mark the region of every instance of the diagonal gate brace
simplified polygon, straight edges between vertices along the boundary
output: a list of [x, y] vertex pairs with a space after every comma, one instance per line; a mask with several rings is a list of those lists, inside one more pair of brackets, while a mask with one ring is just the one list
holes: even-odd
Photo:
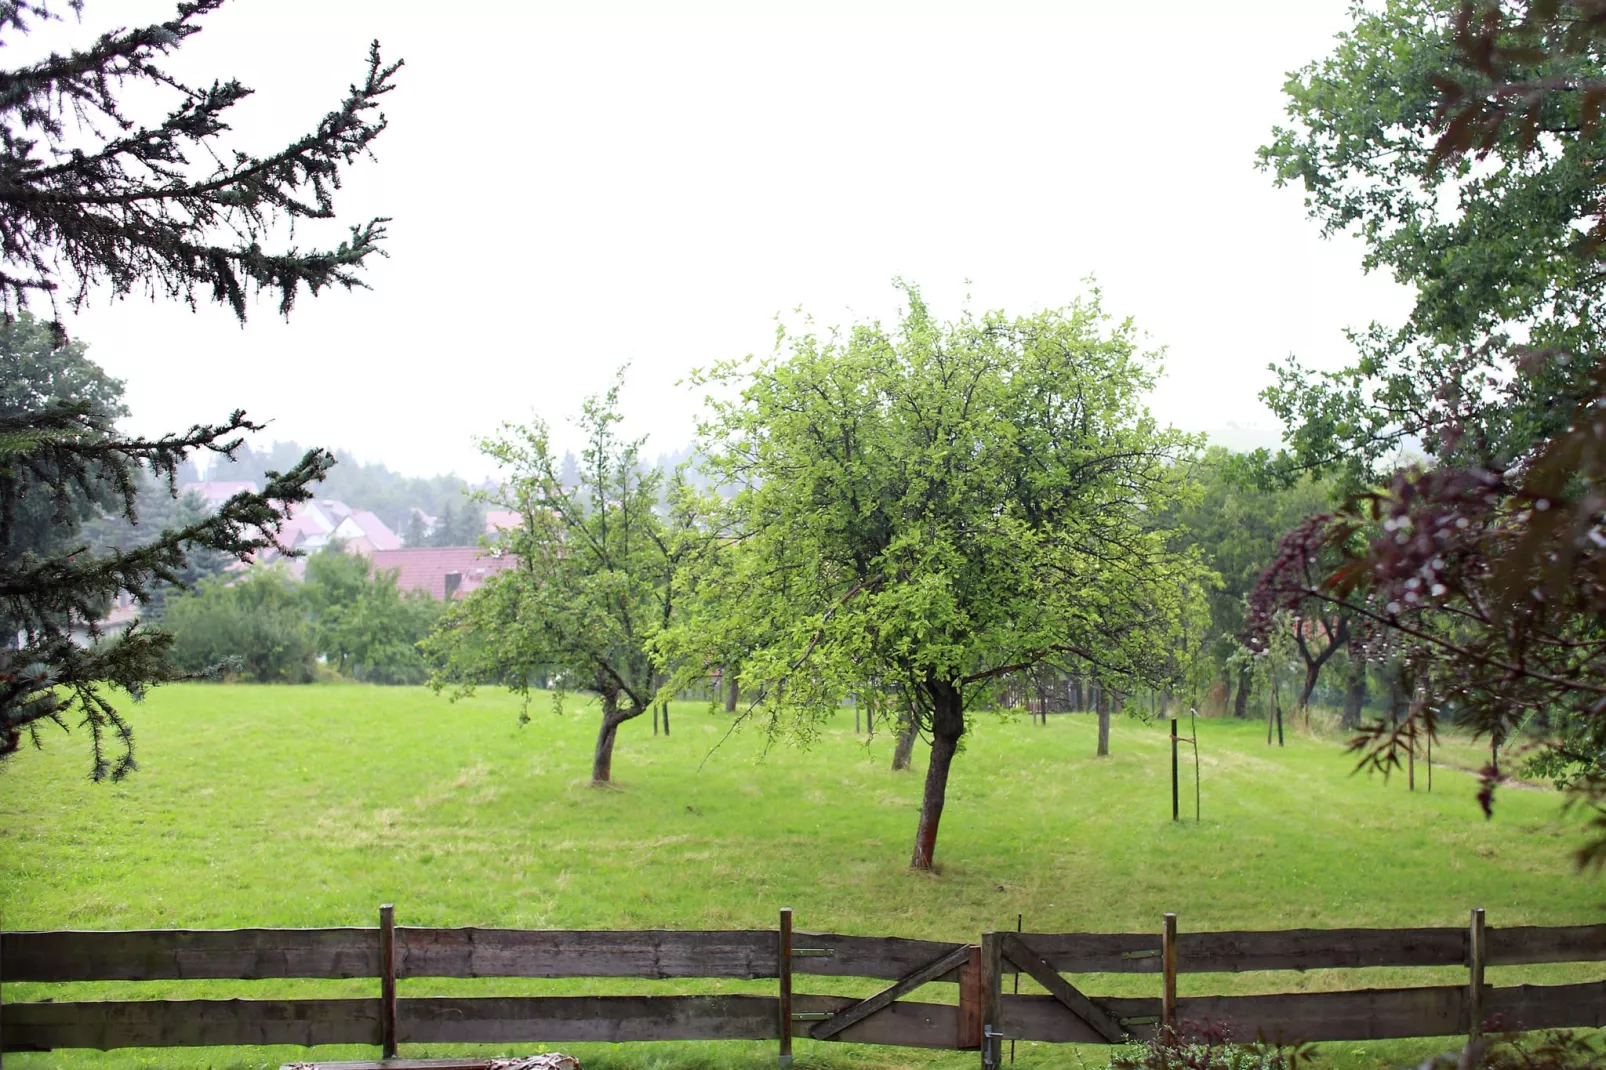
[[1058, 1001], [1110, 1043], [1123, 1043], [1127, 1033], [1116, 1020], [1067, 981], [1051, 966], [1014, 933], [1004, 933], [1003, 956], [1042, 986]]
[[902, 996], [966, 964], [969, 960], [971, 949], [969, 945], [962, 945], [912, 972], [882, 991], [838, 1012], [812, 1029], [809, 1035], [818, 1040], [827, 1039], [888, 1006]]

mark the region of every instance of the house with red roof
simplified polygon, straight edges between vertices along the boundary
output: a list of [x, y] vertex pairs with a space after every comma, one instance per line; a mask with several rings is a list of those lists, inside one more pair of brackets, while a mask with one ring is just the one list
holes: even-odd
[[397, 587], [403, 591], [424, 590], [437, 600], [447, 601], [472, 592], [497, 573], [517, 566], [518, 557], [508, 554], [501, 554], [476, 547], [418, 547], [375, 551], [368, 555], [374, 571], [397, 570]]

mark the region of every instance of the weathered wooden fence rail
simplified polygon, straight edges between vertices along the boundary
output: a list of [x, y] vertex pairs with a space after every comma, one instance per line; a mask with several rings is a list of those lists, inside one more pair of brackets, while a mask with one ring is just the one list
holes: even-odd
[[[1485, 928], [1479, 911], [1467, 928], [1295, 930], [1266, 932], [1176, 932], [1173, 918], [1156, 934], [984, 934], [979, 945], [791, 930], [789, 911], [778, 930], [604, 932], [395, 926], [387, 908], [377, 928], [7, 932], [0, 935], [0, 983], [369, 977], [380, 982], [373, 998], [38, 1001], [0, 1004], [0, 1051], [173, 1046], [370, 1044], [393, 1056], [399, 1044], [505, 1044], [671, 1040], [777, 1040], [788, 1059], [791, 1036], [848, 1042], [981, 1050], [985, 1065], [995, 1065], [1000, 1039], [1095, 1043], [1150, 1035], [1162, 1021], [1230, 1022], [1240, 1035], [1319, 1041], [1467, 1034], [1491, 1019], [1527, 1029], [1606, 1026], [1606, 983], [1493, 987], [1482, 982], [1486, 966], [1606, 961], [1606, 926]], [[776, 979], [777, 995], [708, 995], [397, 997], [396, 981], [419, 978], [509, 978]], [[1425, 987], [1177, 998], [1178, 973], [1455, 966], [1468, 969], [1468, 983]], [[1064, 974], [1158, 973], [1160, 996], [1139, 998], [1086, 996]], [[892, 983], [867, 999], [793, 991], [795, 975], [878, 979]], [[958, 999], [947, 1003], [913, 1002], [904, 998], [930, 982], [958, 982]], [[1017, 971], [1036, 980], [1048, 995], [1005, 995], [1004, 980]]]

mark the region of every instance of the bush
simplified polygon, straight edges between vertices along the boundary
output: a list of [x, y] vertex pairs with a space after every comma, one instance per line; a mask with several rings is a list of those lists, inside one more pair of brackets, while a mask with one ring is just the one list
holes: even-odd
[[259, 568], [202, 582], [193, 592], [170, 599], [163, 625], [174, 635], [172, 654], [175, 664], [184, 671], [199, 673], [230, 667], [259, 682], [310, 683], [316, 676], [315, 648], [301, 586], [281, 568]]

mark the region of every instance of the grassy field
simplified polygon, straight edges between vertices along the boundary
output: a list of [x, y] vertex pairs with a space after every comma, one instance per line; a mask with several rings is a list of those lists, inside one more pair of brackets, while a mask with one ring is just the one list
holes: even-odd
[[[626, 928], [773, 927], [779, 906], [795, 907], [799, 927], [962, 941], [1023, 918], [1029, 930], [1157, 931], [1167, 910], [1187, 928], [1462, 925], [1471, 906], [1486, 907], [1490, 925], [1594, 923], [1603, 917], [1601, 882], [1574, 873], [1569, 855], [1579, 836], [1551, 791], [1506, 790], [1492, 822], [1478, 816], [1471, 776], [1440, 768], [1431, 793], [1350, 773], [1339, 745], [1293, 732], [1285, 749], [1268, 749], [1260, 725], [1201, 721], [1204, 822], [1170, 822], [1164, 729], [1118, 720], [1110, 759], [1095, 759], [1092, 717], [1057, 716], [1046, 726], [984, 714], [956, 763], [933, 876], [906, 870], [923, 773], [890, 773], [890, 739], [855, 736], [848, 713], [807, 753], [739, 734], [706, 760], [728, 722], [701, 704], [676, 707], [673, 736], [654, 738], [645, 718], [622, 729], [612, 791], [587, 784], [596, 710], [573, 696], [560, 716], [539, 698], [531, 725], [518, 727], [516, 700], [493, 691], [457, 704], [416, 689], [194, 685], [162, 688], [134, 710], [142, 771], [122, 785], [90, 785], [80, 735], [16, 757], [0, 777], [0, 908], [7, 929], [373, 925], [379, 902], [394, 901], [401, 925]], [[6, 1000], [371, 994], [372, 981], [9, 985]], [[273, 1067], [308, 1053], [292, 1048], [54, 1053], [6, 1058], [8, 1068]], [[772, 1067], [773, 1044], [574, 1046], [588, 1067]], [[1182, 992], [1295, 990], [1464, 981], [1464, 971], [1376, 971], [1183, 977]], [[401, 994], [772, 990], [773, 984], [404, 980]], [[803, 1044], [799, 1066], [972, 1067], [975, 1055]], [[1323, 1045], [1339, 1067], [1401, 1066], [1445, 1045], [1444, 1041]], [[1021, 1067], [1102, 1065], [1103, 1050], [1021, 1044]], [[1493, 983], [1601, 977], [1582, 966], [1491, 970]], [[1157, 994], [1154, 977], [1088, 979], [1092, 992]], [[809, 979], [804, 989], [867, 994], [875, 983]], [[319, 1058], [371, 1057], [373, 1049], [317, 1049]], [[933, 986], [930, 998], [952, 999], [952, 986]]]

